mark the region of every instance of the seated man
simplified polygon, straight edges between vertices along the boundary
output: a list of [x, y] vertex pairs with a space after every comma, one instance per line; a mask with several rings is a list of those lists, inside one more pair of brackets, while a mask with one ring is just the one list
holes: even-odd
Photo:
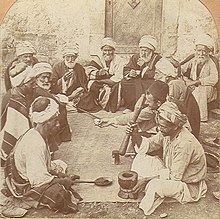
[[21, 80], [21, 84], [9, 90], [5, 95], [2, 100], [1, 117], [1, 130], [0, 134], [1, 156], [1, 165], [3, 166], [6, 159], [16, 143], [19, 137], [23, 134], [30, 128], [31, 124], [29, 118], [29, 107], [33, 99], [33, 88], [35, 85], [35, 78], [33, 72], [24, 76], [24, 79]]
[[179, 109], [182, 113], [186, 114], [190, 124], [192, 130], [192, 134], [198, 139], [199, 138], [200, 130], [200, 113], [198, 105], [191, 91], [186, 85], [182, 79], [177, 77], [177, 72], [172, 64], [166, 58], [162, 58], [156, 63], [155, 67], [156, 67], [154, 79], [162, 81], [168, 84], [169, 88], [169, 98], [168, 96], [169, 101], [172, 101], [177, 104], [177, 105]]
[[[137, 119], [137, 124], [139, 132], [144, 132], [151, 131], [149, 130], [156, 127], [156, 123], [155, 119], [156, 111], [160, 106], [160, 105], [164, 103], [168, 94], [168, 85], [160, 81], [155, 81], [147, 90], [145, 93], [146, 99], [144, 105]], [[105, 118], [101, 119], [101, 121], [99, 125], [100, 127], [104, 127], [108, 126], [112, 124], [119, 125], [126, 125], [130, 122], [131, 122], [135, 112], [131, 112], [126, 114], [110, 118]]]
[[[205, 180], [207, 168], [205, 154], [202, 146], [194, 136], [186, 129], [183, 126], [187, 119], [185, 115], [180, 112], [176, 104], [171, 102], [165, 102], [158, 110], [158, 117], [157, 115], [159, 131], [154, 137], [142, 139], [140, 136], [135, 136], [135, 132], [133, 137], [141, 138], [136, 142], [140, 142], [139, 147], [136, 147], [137, 154], [133, 161], [131, 170], [138, 172], [139, 179], [137, 184], [133, 189], [133, 193], [139, 193], [145, 190], [145, 196], [141, 201], [139, 207], [144, 211], [145, 215], [149, 215], [153, 213], [156, 208], [164, 201], [165, 197], [173, 198], [183, 204], [185, 203], [198, 201], [202, 197], [204, 197], [207, 191]], [[156, 157], [152, 157], [146, 154], [161, 147], [163, 150], [163, 161]], [[126, 132], [130, 133], [134, 128], [128, 127]]]
[[85, 92], [87, 89], [87, 77], [84, 70], [83, 66], [78, 63], [77, 64], [77, 59], [79, 51], [78, 44], [74, 45], [76, 46], [68, 47], [64, 48], [63, 55], [63, 60], [57, 63], [53, 66], [53, 72], [51, 78], [51, 92], [55, 94], [61, 93], [67, 95], [70, 101], [73, 100], [76, 95], [76, 92], [82, 94], [84, 90]]
[[89, 89], [102, 108], [108, 111], [116, 112], [120, 105], [120, 82], [123, 77], [123, 68], [125, 64], [125, 60], [115, 54], [116, 44], [111, 37], [107, 37], [102, 40], [101, 45], [102, 57], [96, 56], [90, 63], [86, 68], [86, 72], [89, 78]]
[[38, 62], [33, 68], [34, 74], [36, 78], [36, 86], [34, 89], [34, 99], [39, 96], [49, 97], [49, 98], [53, 99], [58, 103], [59, 107], [59, 111], [60, 113], [58, 117], [60, 125], [60, 132], [55, 136], [51, 135], [50, 140], [51, 138], [50, 145], [50, 151], [54, 151], [58, 149], [58, 145], [62, 142], [70, 141], [71, 139], [71, 133], [67, 119], [67, 112], [65, 103], [62, 103], [57, 97], [50, 93], [51, 81], [52, 67], [49, 63], [43, 62]]
[[26, 74], [29, 74], [33, 65], [37, 63], [38, 61], [34, 56], [35, 52], [35, 48], [33, 46], [30, 42], [25, 41], [21, 43], [19, 43], [16, 47], [16, 56], [17, 56], [9, 65], [6, 70], [4, 77], [6, 91], [7, 91], [13, 87], [15, 87], [19, 85], [25, 77]]
[[199, 35], [195, 41], [195, 57], [188, 62], [183, 65], [182, 66], [183, 75], [185, 76], [186, 84], [193, 90], [193, 94], [199, 105], [201, 121], [206, 122], [208, 119], [208, 115], [207, 104], [217, 98], [217, 92], [215, 86], [218, 81], [218, 71], [215, 62], [211, 58], [209, 54], [213, 46], [213, 42], [212, 38], [208, 35]]
[[[9, 193], [11, 193], [14, 197], [19, 198], [31, 207], [35, 207], [46, 206], [55, 211], [59, 211], [65, 213], [75, 213], [77, 210], [77, 206], [71, 202], [72, 188], [71, 190], [72, 181], [70, 177], [59, 178], [51, 174], [51, 169], [59, 175], [59, 171], [55, 168], [54, 162], [51, 162], [50, 152], [47, 143], [48, 135], [51, 133], [55, 135], [59, 129], [59, 124], [58, 120], [59, 108], [58, 104], [52, 99], [44, 97], [37, 97], [31, 105], [30, 110], [30, 116], [31, 120], [34, 124], [34, 128], [29, 129], [28, 131], [21, 136], [14, 149], [6, 161], [5, 173], [6, 181], [6, 185]], [[59, 167], [65, 169], [67, 164], [59, 160]], [[62, 176], [66, 176], [63, 172]]]
[[156, 38], [150, 35], [145, 35], [140, 39], [139, 46], [139, 53], [132, 56], [128, 64], [124, 68], [123, 75], [124, 73], [124, 78], [121, 82], [122, 90], [122, 99], [124, 100], [126, 109], [125, 108], [124, 113], [130, 112], [134, 110], [134, 106], [137, 101], [142, 93], [147, 90], [148, 87], [152, 84], [155, 71], [155, 64], [161, 57], [159, 54], [155, 53], [157, 46], [157, 42]]

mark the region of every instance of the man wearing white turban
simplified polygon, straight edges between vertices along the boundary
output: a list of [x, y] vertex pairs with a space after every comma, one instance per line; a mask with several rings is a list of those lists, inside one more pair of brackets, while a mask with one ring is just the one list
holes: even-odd
[[59, 114], [60, 129], [59, 133], [55, 136], [51, 135], [49, 139], [50, 139], [49, 144], [51, 152], [58, 150], [58, 146], [63, 142], [70, 141], [71, 139], [71, 133], [67, 118], [67, 114], [66, 103], [61, 102], [59, 98], [51, 93], [50, 90], [51, 84], [52, 66], [48, 63], [44, 62], [40, 62], [36, 64], [35, 64], [33, 68], [34, 73], [36, 78], [36, 85], [34, 91], [34, 95], [33, 97], [34, 99], [40, 96], [48, 97], [55, 100], [58, 104], [59, 106], [60, 116]]
[[1, 112], [1, 128], [0, 137], [1, 153], [1, 157], [2, 165], [4, 165], [4, 162], [20, 136], [26, 131], [30, 128], [30, 123], [28, 113], [28, 109], [30, 105], [33, 100], [33, 92], [35, 85], [35, 76], [32, 70], [23, 80], [20, 85], [11, 89], [6, 93], [2, 99]]
[[169, 88], [168, 100], [176, 103], [179, 109], [182, 113], [186, 114], [190, 124], [192, 130], [192, 134], [198, 139], [199, 138], [200, 130], [200, 113], [198, 105], [191, 91], [186, 85], [182, 79], [177, 77], [177, 72], [173, 65], [170, 61], [165, 58], [161, 58], [156, 64], [155, 67], [156, 67], [154, 79], [162, 81], [168, 84]]
[[70, 101], [73, 100], [76, 95], [82, 94], [84, 90], [85, 92], [87, 89], [87, 77], [85, 73], [85, 70], [81, 64], [77, 63], [77, 59], [79, 54], [79, 46], [76, 42], [74, 45], [69, 45], [63, 48], [63, 60], [60, 61], [54, 64], [52, 71], [51, 82], [52, 83], [51, 88], [51, 92], [55, 94], [61, 93], [66, 95], [69, 99]]
[[[66, 177], [65, 173], [67, 165], [63, 161], [59, 160], [51, 161], [50, 151], [48, 145], [48, 137], [51, 132], [55, 136], [59, 130], [59, 123], [58, 119], [59, 111], [59, 105], [53, 99], [45, 97], [37, 97], [30, 106], [30, 117], [31, 121], [34, 125], [34, 127], [30, 129], [21, 136], [17, 142], [14, 149], [10, 154], [6, 162], [5, 174], [6, 180], [5, 180], [8, 191], [8, 193], [21, 200], [26, 202], [31, 207], [46, 206], [53, 210], [68, 213], [72, 212], [72, 213], [76, 212], [77, 208], [78, 207], [71, 202], [71, 186], [73, 183], [70, 177]], [[58, 178], [55, 173], [62, 174], [63, 178]], [[54, 167], [59, 166], [59, 169]]]
[[[158, 206], [164, 201], [165, 197], [173, 198], [182, 204], [190, 202], [196, 202], [202, 197], [204, 197], [207, 191], [205, 180], [207, 168], [205, 154], [202, 146], [199, 142], [183, 125], [186, 121], [186, 116], [179, 111], [175, 103], [169, 102], [164, 102], [158, 110], [157, 120], [159, 131], [156, 135], [150, 138], [141, 138], [139, 135], [140, 148], [136, 147], [136, 152], [138, 153], [134, 159], [132, 165], [131, 170], [138, 172], [138, 184], [133, 188], [133, 192], [138, 194], [144, 191], [145, 195], [141, 201], [139, 207], [144, 211], [145, 215], [149, 215], [153, 213]], [[154, 157], [147, 155], [151, 152], [160, 148], [163, 148], [163, 158], [161, 161], [158, 157]], [[131, 134], [132, 127], [126, 131]]]
[[125, 64], [125, 60], [116, 54], [115, 53], [116, 48], [116, 44], [113, 39], [109, 37], [106, 37], [102, 39], [100, 47], [102, 52], [101, 57], [97, 55], [92, 57], [92, 59], [88, 66], [85, 69], [89, 79], [89, 85], [88, 83], [89, 90], [92, 94], [95, 100], [100, 105], [102, 109], [109, 111], [114, 112], [119, 108], [120, 100], [120, 82], [123, 77], [123, 68]]
[[28, 73], [29, 75], [34, 64], [35, 64], [39, 61], [33, 56], [36, 52], [35, 48], [33, 46], [30, 42], [26, 41], [25, 41], [18, 43], [16, 47], [16, 56], [17, 56], [9, 65], [6, 70], [4, 77], [5, 86], [6, 90], [7, 91], [13, 87], [15, 87], [22, 83], [22, 82]]
[[197, 37], [195, 41], [195, 57], [183, 65], [182, 66], [182, 70], [185, 77], [186, 84], [193, 90], [193, 94], [198, 103], [200, 111], [201, 121], [206, 122], [208, 119], [208, 111], [207, 107], [208, 103], [216, 99], [217, 97], [217, 93], [215, 85], [218, 81], [218, 69], [216, 64], [211, 57], [210, 54], [214, 47], [213, 39], [207, 34], [202, 34]]
[[142, 93], [144, 93], [154, 80], [153, 77], [154, 77], [155, 65], [161, 57], [159, 54], [154, 51], [157, 49], [157, 41], [155, 37], [150, 35], [145, 35], [141, 37], [139, 44], [139, 54], [135, 54], [131, 57], [129, 62], [124, 68], [123, 74], [124, 78], [121, 83], [122, 85], [122, 99], [124, 100], [126, 109], [125, 108], [124, 113], [128, 113], [134, 110], [134, 106], [136, 102], [139, 98]]

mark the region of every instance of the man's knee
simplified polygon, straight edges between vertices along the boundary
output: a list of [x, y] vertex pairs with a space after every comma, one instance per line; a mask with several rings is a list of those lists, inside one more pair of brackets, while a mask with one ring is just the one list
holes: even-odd
[[162, 183], [166, 180], [158, 179], [152, 179], [148, 184], [146, 188], [146, 192], [148, 190], [152, 191], [162, 198], [164, 198], [164, 195], [163, 190], [165, 189], [164, 185], [166, 184]]
[[161, 187], [161, 180], [159, 179], [153, 179], [151, 180], [150, 180], [146, 188], [153, 189], [156, 191], [157, 190]]

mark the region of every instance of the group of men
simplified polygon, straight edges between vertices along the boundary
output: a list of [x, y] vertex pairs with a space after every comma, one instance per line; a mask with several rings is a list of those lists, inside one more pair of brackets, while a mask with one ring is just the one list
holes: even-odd
[[[139, 41], [139, 53], [132, 56], [128, 63], [116, 53], [116, 44], [110, 36], [103, 39], [100, 47], [102, 55], [93, 57], [89, 64], [84, 67], [76, 61], [80, 52], [78, 44], [63, 48], [63, 60], [53, 65], [46, 62], [40, 62], [34, 57], [35, 49], [28, 41], [16, 45], [16, 59], [11, 62], [5, 73], [5, 86], [7, 92], [2, 100], [1, 119], [1, 164], [5, 169], [6, 184], [8, 193], [27, 201], [34, 207], [41, 205], [46, 205], [52, 209], [64, 212], [76, 212], [76, 206], [71, 200], [73, 180], [75, 176], [69, 177], [65, 172], [65, 163], [52, 161], [52, 156], [62, 142], [71, 140], [71, 131], [67, 118], [67, 106], [71, 105], [80, 111], [96, 112], [102, 109], [113, 112], [117, 112], [122, 105], [125, 109], [122, 116], [101, 119], [99, 126], [104, 127], [112, 124], [123, 125], [128, 125], [126, 132], [132, 136], [132, 145], [136, 154], [131, 168], [139, 174], [139, 180], [133, 191], [140, 193], [145, 189], [145, 196], [140, 203], [140, 207], [146, 215], [151, 214], [163, 201], [165, 197], [173, 197], [181, 203], [197, 201], [206, 194], [207, 188], [205, 183], [206, 169], [206, 160], [203, 148], [199, 142], [200, 121], [208, 121], [207, 104], [216, 99], [216, 85], [218, 81], [218, 66], [215, 58], [211, 54], [214, 45], [212, 38], [208, 35], [199, 36], [195, 43], [195, 53], [181, 66], [176, 66], [174, 62], [156, 53], [157, 47], [157, 39], [150, 35], [144, 35]], [[137, 103], [142, 93], [146, 96], [135, 124], [132, 123]], [[152, 162], [151, 152], [158, 149], [162, 151], [161, 162]], [[150, 169], [154, 169], [153, 174], [149, 175]], [[153, 164], [149, 168], [149, 163]]]

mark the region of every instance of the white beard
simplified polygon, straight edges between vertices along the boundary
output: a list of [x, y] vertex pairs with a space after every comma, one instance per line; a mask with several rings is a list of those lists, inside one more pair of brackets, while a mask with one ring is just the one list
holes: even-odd
[[65, 65], [70, 69], [74, 68], [74, 67], [76, 63], [76, 59], [75, 61], [70, 63], [65, 60], [64, 61]]
[[36, 82], [36, 83], [39, 87], [44, 89], [45, 90], [49, 90], [51, 86], [51, 83], [46, 83]]
[[208, 61], [209, 57], [201, 57], [195, 56], [197, 64], [202, 65], [203, 65]]

